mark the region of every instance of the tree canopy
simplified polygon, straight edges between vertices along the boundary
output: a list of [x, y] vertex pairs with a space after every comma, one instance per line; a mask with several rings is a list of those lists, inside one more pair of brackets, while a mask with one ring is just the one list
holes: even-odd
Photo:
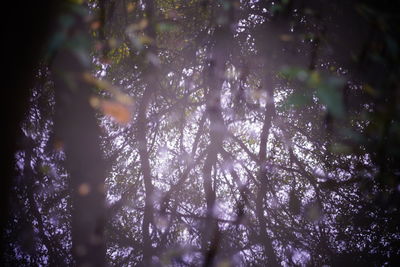
[[20, 64], [21, 83], [15, 75], [8, 78], [19, 91], [10, 101], [11, 123], [4, 143], [7, 150], [2, 186], [2, 263], [6, 266], [360, 266], [398, 266], [400, 259], [400, 159], [400, 55], [399, 32], [400, 14], [395, 1], [251, 0], [66, 0], [56, 1], [43, 12], [44, 17], [32, 16], [32, 27], [48, 25], [48, 32], [34, 40], [35, 56], [24, 53]]

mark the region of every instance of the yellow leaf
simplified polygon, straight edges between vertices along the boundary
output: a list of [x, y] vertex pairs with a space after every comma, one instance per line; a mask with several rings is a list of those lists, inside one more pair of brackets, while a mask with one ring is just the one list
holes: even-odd
[[146, 35], [141, 35], [143, 36], [139, 36], [139, 41], [143, 44], [151, 44], [153, 41], [154, 40], [150, 37]]
[[288, 34], [281, 34], [283, 35], [279, 35], [281, 36], [279, 37], [281, 41], [290, 42], [288, 41], [293, 41], [293, 36]]
[[74, 4], [82, 5], [84, 2], [84, 0], [70, 0], [68, 1]]
[[99, 108], [101, 103], [101, 101], [98, 97], [92, 96], [89, 100], [90, 105], [94, 108]]
[[112, 84], [107, 81], [98, 79], [89, 73], [84, 73], [83, 75], [83, 79], [88, 83], [92, 85], [97, 87], [102, 90], [107, 90], [112, 92], [112, 93], [117, 90]]
[[141, 20], [138, 25], [138, 30], [142, 30], [148, 26], [148, 20], [144, 18], [144, 19]]
[[115, 92], [114, 98], [119, 102], [123, 104], [128, 105], [130, 106], [134, 104], [134, 102], [132, 98], [133, 97], [131, 97], [126, 94], [119, 92]]
[[379, 91], [378, 91], [372, 87], [372, 86], [368, 84], [364, 84], [363, 87], [363, 88], [365, 91], [366, 92], [371, 95], [373, 96], [377, 96], [379, 95]]
[[319, 73], [317, 71], [313, 71], [310, 76], [310, 80], [309, 80], [311, 87], [318, 87], [320, 85], [321, 81], [321, 77]]
[[117, 39], [113, 38], [110, 38], [108, 41], [108, 43], [110, 47], [110, 48], [114, 49], [118, 46], [118, 42]]
[[129, 2], [131, 3], [128, 3], [126, 8], [128, 13], [130, 13], [134, 11], [135, 7], [135, 3]]
[[111, 92], [115, 99], [124, 104], [128, 105], [132, 105], [133, 103], [133, 99], [129, 96], [126, 94], [122, 92], [116, 87], [109, 82], [105, 80], [102, 80], [98, 79], [89, 73], [84, 73], [83, 78], [86, 82], [102, 90], [106, 90], [110, 92]]
[[148, 26], [148, 20], [145, 18], [142, 19], [142, 20], [137, 23], [128, 25], [126, 29], [127, 33], [128, 32], [140, 31], [144, 29]]

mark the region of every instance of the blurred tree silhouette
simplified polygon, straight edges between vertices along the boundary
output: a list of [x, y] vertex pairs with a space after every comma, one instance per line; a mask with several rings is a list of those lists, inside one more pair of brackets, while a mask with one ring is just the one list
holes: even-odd
[[[28, 29], [50, 24], [54, 30], [35, 39], [32, 35], [14, 37], [24, 49], [31, 41], [34, 49], [21, 54], [20, 69], [12, 69], [13, 75], [5, 78], [17, 89], [15, 95], [6, 99], [7, 131], [2, 141], [6, 157], [2, 183], [2, 264], [8, 266], [51, 265], [106, 266], [340, 266], [398, 266], [400, 257], [399, 205], [400, 197], [400, 155], [399, 86], [399, 10], [393, 1], [361, 1], [281, 0], [276, 1], [216, 0], [153, 0], [135, 1], [94, 0], [90, 1], [60, 1], [45, 8], [40, 16], [24, 14]], [[12, 59], [21, 48], [11, 49]], [[40, 48], [45, 51], [39, 59]]]

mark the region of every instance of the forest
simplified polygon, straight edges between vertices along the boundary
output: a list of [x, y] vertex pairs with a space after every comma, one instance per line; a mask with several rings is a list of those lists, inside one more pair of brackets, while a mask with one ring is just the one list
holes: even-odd
[[5, 48], [3, 52], [3, 89], [0, 188], [1, 266], [219, 266], [400, 266], [400, 11], [395, 1], [381, 0], [45, 0], [14, 3], [2, 11], [13, 15], [14, 19], [3, 18]]

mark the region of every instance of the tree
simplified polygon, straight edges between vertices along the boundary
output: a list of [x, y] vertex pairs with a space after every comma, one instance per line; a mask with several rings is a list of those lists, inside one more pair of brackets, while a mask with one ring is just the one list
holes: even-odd
[[227, 1], [181, 0], [111, 1], [87, 1], [87, 10], [77, 3], [57, 17], [62, 26], [49, 37], [54, 57], [47, 61], [42, 60], [29, 96], [29, 113], [20, 125], [23, 145], [14, 150], [16, 173], [11, 186], [10, 216], [5, 231], [5, 263], [11, 265], [81, 265], [198, 266], [242, 265], [247, 266], [336, 266], [344, 263], [356, 266], [397, 265], [399, 256], [399, 180], [398, 81], [399, 45], [397, 24], [399, 20], [395, 6], [391, 2], [351, 1]]

